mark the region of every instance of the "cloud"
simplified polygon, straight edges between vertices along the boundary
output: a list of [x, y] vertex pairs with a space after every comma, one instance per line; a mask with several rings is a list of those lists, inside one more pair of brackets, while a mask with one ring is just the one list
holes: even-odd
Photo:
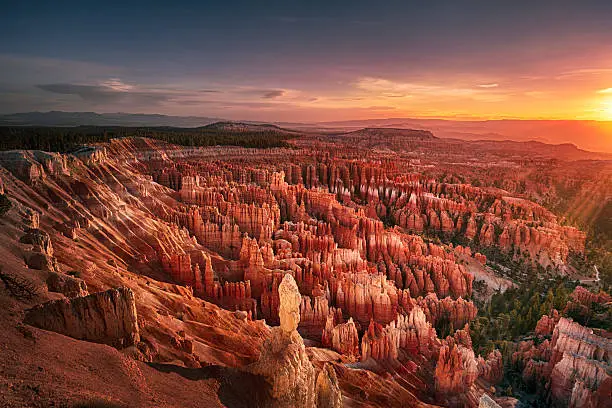
[[612, 94], [612, 87], [603, 89], [597, 91], [597, 93], [606, 94]]
[[584, 68], [567, 71], [561, 73], [554, 78], [557, 79], [565, 79], [571, 77], [576, 77], [597, 76], [606, 75], [612, 73], [612, 68], [609, 68]]
[[387, 106], [381, 105], [383, 106], [375, 105], [373, 106], [364, 107], [366, 108], [364, 109], [371, 110], [377, 110], [382, 111], [393, 110], [397, 108], [394, 106]]
[[433, 84], [421, 82], [401, 82], [388, 80], [383, 78], [365, 77], [361, 77], [353, 84], [359, 89], [375, 96], [383, 98], [402, 98], [406, 99], [410, 98], [413, 103], [428, 101], [436, 101], [456, 99], [469, 99], [482, 102], [497, 102], [507, 99], [508, 94], [495, 89], [499, 85], [495, 83], [486, 84], [472, 87], [452, 84]]
[[135, 88], [131, 85], [126, 84], [119, 79], [117, 78], [111, 78], [106, 81], [102, 82], [102, 84], [101, 85], [114, 91], [123, 92], [127, 92]]
[[272, 90], [270, 91], [266, 91], [262, 97], [264, 99], [273, 99], [285, 95], [285, 91], [283, 90]]
[[360, 89], [367, 91], [390, 95], [400, 95], [404, 96], [417, 95], [446, 96], [464, 96], [471, 95], [477, 92], [475, 89], [467, 88], [459, 88], [425, 84], [398, 82], [380, 78], [367, 77], [363, 77], [357, 80], [356, 86]]
[[118, 106], [125, 110], [146, 109], [176, 109], [180, 107], [191, 108], [201, 107], [208, 110], [221, 109], [233, 109], [264, 110], [277, 108], [281, 105], [298, 109], [302, 104], [309, 102], [310, 95], [303, 95], [298, 91], [289, 89], [273, 88], [254, 88], [231, 85], [219, 85], [219, 89], [213, 88], [187, 89], [183, 87], [174, 86], [129, 84], [118, 78], [109, 78], [93, 84], [70, 82], [53, 83], [34, 85], [39, 89], [51, 93], [65, 95], [74, 95], [82, 100], [68, 98], [64, 103], [71, 104], [78, 103], [81, 109], [91, 104], [91, 109], [114, 109]]
[[546, 92], [540, 91], [526, 91], [525, 93], [524, 91], [524, 95], [529, 97], [541, 99], [546, 98], [550, 95]]
[[42, 90], [53, 93], [67, 95], [78, 95], [84, 100], [95, 102], [107, 102], [120, 99], [124, 96], [122, 92], [116, 91], [106, 86], [90, 85], [84, 85], [65, 83], [58, 83], [54, 84], [40, 84], [35, 86]]
[[229, 86], [224, 89], [227, 94], [231, 94], [238, 98], [247, 98], [270, 99], [274, 99], [289, 95], [293, 91], [285, 89], [271, 88], [268, 89], [264, 88], [258, 88], [238, 86]]
[[410, 97], [410, 95], [399, 93], [386, 92], [382, 94], [382, 95], [389, 98], [403, 98]]
[[35, 87], [44, 91], [64, 95], [74, 95], [78, 96], [85, 101], [96, 104], [113, 103], [129, 103], [135, 105], [147, 105], [151, 104], [155, 105], [170, 100], [181, 95], [169, 91], [139, 90], [135, 86], [126, 84], [118, 79], [114, 78], [102, 82], [99, 84], [93, 85], [66, 83], [38, 84]]

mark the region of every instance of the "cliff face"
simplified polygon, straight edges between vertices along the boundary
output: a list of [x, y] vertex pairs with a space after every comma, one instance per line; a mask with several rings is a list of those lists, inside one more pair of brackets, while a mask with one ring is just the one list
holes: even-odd
[[513, 360], [521, 363], [523, 367], [523, 376], [527, 381], [540, 380], [546, 382], [550, 401], [557, 406], [584, 407], [596, 407], [601, 406], [612, 397], [612, 378], [610, 374], [612, 367], [612, 342], [609, 335], [605, 332], [595, 333], [593, 329], [586, 328], [566, 317], [559, 317], [554, 311], [553, 318], [544, 316], [538, 325], [540, 333], [551, 334], [548, 330], [542, 329], [556, 316], [558, 320], [552, 332], [552, 341], [546, 340], [536, 347], [533, 343], [522, 343], [519, 349], [513, 356]]
[[137, 344], [140, 339], [134, 295], [130, 289], [124, 288], [119, 288], [71, 299], [52, 301], [37, 306], [27, 311], [24, 319], [25, 323], [47, 330], [59, 333], [78, 339], [107, 344], [120, 348]]
[[554, 329], [551, 344], [552, 353], [549, 365], [552, 369], [550, 376], [550, 385], [551, 399], [558, 404], [568, 404], [572, 406], [590, 406], [601, 398], [605, 398], [609, 401], [612, 390], [612, 378], [610, 374], [612, 367], [612, 340], [596, 335], [592, 329], [588, 329], [569, 319], [561, 318]]

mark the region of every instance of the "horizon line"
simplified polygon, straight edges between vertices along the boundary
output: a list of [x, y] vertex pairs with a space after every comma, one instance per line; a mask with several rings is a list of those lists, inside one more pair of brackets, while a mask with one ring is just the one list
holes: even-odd
[[116, 114], [129, 115], [140, 115], [161, 116], [179, 118], [192, 118], [211, 119], [236, 122], [288, 123], [299, 124], [315, 124], [336, 123], [360, 121], [407, 120], [405, 119], [420, 120], [435, 120], [469, 122], [504, 121], [524, 121], [581, 122], [612, 123], [612, 119], [608, 120], [602, 120], [590, 118], [571, 118], [549, 117], [515, 117], [511, 116], [503, 117], [476, 117], [454, 116], [407, 116], [372, 118], [358, 118], [337, 120], [319, 121], [291, 121], [239, 119], [234, 119], [226, 117], [207, 116], [204, 114], [200, 115], [173, 115], [162, 113], [128, 112], [119, 112], [72, 111], [52, 110], [47, 111], [32, 111], [0, 113], [0, 116], [20, 115], [37, 113], [42, 114], [55, 113], [82, 114], [87, 113], [101, 115], [112, 115]]

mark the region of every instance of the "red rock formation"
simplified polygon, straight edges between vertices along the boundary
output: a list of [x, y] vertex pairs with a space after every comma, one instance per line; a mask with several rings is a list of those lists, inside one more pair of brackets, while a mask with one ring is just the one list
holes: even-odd
[[427, 358], [430, 358], [435, 355], [440, 346], [439, 341], [431, 324], [427, 322], [423, 312], [418, 306], [413, 308], [409, 315], [398, 315], [397, 319], [385, 327], [371, 321], [367, 331], [362, 338], [361, 351], [362, 361], [371, 358], [378, 360], [392, 360], [398, 357], [399, 349], [410, 355], [421, 355]]
[[20, 238], [20, 242], [24, 244], [33, 245], [33, 250], [24, 252], [24, 259], [28, 267], [35, 269], [54, 272], [59, 272], [60, 268], [54, 256], [53, 246], [49, 234], [38, 229], [28, 229], [26, 234]]
[[137, 344], [140, 340], [134, 296], [133, 292], [127, 288], [119, 288], [71, 299], [52, 301], [39, 305], [27, 311], [24, 319], [25, 323], [47, 330], [57, 332], [78, 339], [107, 344], [120, 348]]
[[[433, 327], [459, 329], [476, 317], [476, 307], [468, 299], [472, 294], [472, 272], [487, 260], [476, 248], [494, 245], [505, 251], [519, 251], [542, 265], [563, 268], [569, 253], [583, 251], [584, 235], [575, 229], [561, 226], [554, 215], [539, 205], [491, 186], [505, 166], [487, 167], [494, 175], [485, 177], [479, 166], [470, 166], [469, 179], [479, 178], [484, 188], [461, 183], [454, 170], [447, 173], [446, 149], [426, 149], [428, 154], [409, 158], [397, 153], [409, 146], [419, 153], [424, 146], [402, 136], [372, 142], [356, 134], [345, 139], [361, 141], [349, 147], [342, 138], [295, 139], [297, 149], [244, 149], [235, 147], [181, 148], [152, 140], [123, 138], [70, 156], [35, 152], [9, 152], [0, 154], [2, 188], [18, 210], [8, 213], [7, 231], [43, 228], [50, 238], [28, 236], [19, 247], [32, 268], [28, 271], [51, 290], [73, 297], [87, 294], [81, 281], [38, 269], [54, 270], [59, 263], [79, 271], [92, 288], [107, 287], [128, 279], [152, 305], [140, 316], [149, 326], [150, 343], [163, 343], [155, 353], [148, 345], [146, 356], [164, 353], [163, 361], [180, 360], [191, 367], [200, 364], [193, 354], [204, 364], [219, 363], [240, 367], [247, 359], [241, 351], [231, 355], [223, 341], [197, 339], [214, 333], [222, 339], [250, 331], [257, 334], [230, 350], [253, 349], [254, 359], [269, 328], [251, 319], [264, 318], [268, 324], [281, 324], [279, 284], [287, 273], [294, 277], [299, 291], [299, 333], [345, 355], [344, 361], [360, 357], [379, 370], [357, 375], [351, 368], [331, 363], [308, 385], [321, 390], [321, 396], [334, 387], [333, 371], [348, 376], [368, 375], [369, 384], [382, 384], [399, 393], [383, 401], [403, 401], [398, 395], [425, 395], [435, 360], [438, 391], [470, 395], [461, 401], [474, 401], [481, 395], [480, 382], [498, 382], [501, 371], [499, 352], [485, 358], [470, 356], [471, 340], [468, 328], [458, 330], [442, 345]], [[520, 346], [515, 358], [527, 377], [545, 379], [562, 401], [595, 401], [594, 383], [607, 381], [592, 367], [600, 365], [599, 350], [589, 354], [592, 341], [559, 334], [553, 346], [550, 340]], [[284, 371], [290, 381], [272, 379], [291, 388], [301, 381], [295, 367], [309, 371], [299, 343], [281, 336], [267, 344], [299, 362]], [[577, 288], [570, 307], [583, 310], [593, 303], [610, 301]], [[538, 323], [535, 334], [548, 336], [561, 324], [555, 312]], [[222, 311], [203, 300], [237, 312], [218, 323], [214, 321]], [[447, 245], [449, 237], [466, 238], [469, 246]], [[338, 357], [332, 350], [310, 350], [332, 361]], [[399, 367], [403, 367], [382, 381], [385, 367]], [[439, 237], [439, 245], [413, 233]], [[537, 191], [537, 197], [554, 197], [554, 191]], [[437, 147], [449, 147], [433, 139], [426, 141]], [[177, 326], [194, 331], [183, 337]], [[164, 291], [171, 293], [163, 302], [157, 298]], [[572, 367], [577, 372], [568, 376], [563, 368]], [[368, 404], [367, 396], [351, 400]], [[363, 145], [378, 143], [380, 147], [364, 149]], [[502, 181], [503, 189], [516, 179]], [[520, 165], [531, 166], [528, 157]], [[180, 286], [167, 284], [168, 277]]]
[[397, 339], [395, 333], [384, 329], [381, 325], [371, 320], [367, 330], [362, 337], [361, 350], [362, 361], [372, 358], [376, 360], [393, 360], [398, 358]]
[[457, 394], [464, 393], [473, 385], [479, 374], [478, 364], [475, 358], [472, 350], [460, 345], [456, 345], [453, 341], [449, 344], [444, 344], [440, 350], [435, 372], [435, 381], [436, 391], [442, 395], [449, 394]]
[[499, 350], [494, 350], [488, 355], [486, 360], [479, 356], [477, 360], [479, 376], [481, 378], [492, 384], [496, 384], [500, 382], [503, 378], [504, 373], [503, 362], [502, 356]]
[[550, 386], [551, 398], [558, 403], [568, 404], [573, 400], [573, 405], [582, 406], [587, 401], [599, 399], [596, 392], [602, 383], [611, 384], [612, 378], [609, 373], [612, 362], [612, 342], [609, 338], [597, 336], [592, 329], [588, 329], [569, 319], [561, 318], [555, 328], [551, 342], [552, 354], [549, 365], [553, 367], [550, 376]]
[[81, 279], [59, 273], [50, 272], [46, 282], [49, 291], [61, 293], [68, 297], [86, 296], [88, 293], [86, 283]]
[[322, 339], [322, 344], [342, 354], [355, 357], [359, 357], [359, 338], [357, 328], [351, 317], [346, 323], [334, 324], [334, 318], [331, 313], [328, 317]]
[[[441, 321], [448, 322], [455, 329], [463, 326], [473, 320], [476, 316], [477, 310], [473, 302], [464, 300], [460, 297], [456, 301], [449, 297], [439, 300], [435, 293], [430, 293], [424, 298], [420, 297], [416, 299], [416, 302], [421, 308], [425, 314], [427, 319], [434, 327]], [[411, 301], [403, 304], [405, 308], [412, 308]]]
[[379, 275], [357, 274], [347, 274], [348, 278], [338, 283], [335, 298], [337, 306], [365, 327], [371, 318], [378, 322], [385, 324], [393, 320], [395, 317], [397, 309], [397, 296], [395, 287], [389, 284], [384, 276]]
[[[612, 396], [612, 378], [610, 372], [612, 349], [612, 343], [605, 332], [601, 336], [571, 320], [561, 316], [554, 328], [551, 341], [546, 340], [537, 347], [531, 342], [523, 342], [513, 356], [514, 361], [522, 362], [523, 368], [523, 377], [528, 381], [539, 379], [546, 382], [551, 401], [556, 405], [577, 407], [582, 406], [597, 407]], [[543, 317], [539, 326], [542, 333], [548, 334], [548, 325], [555, 316], [554, 311], [552, 317]]]
[[604, 292], [601, 292], [597, 294], [593, 293], [581, 286], [577, 286], [573, 292], [563, 311], [564, 315], [570, 314], [576, 316], [580, 316], [584, 317], [588, 316], [592, 308], [593, 303], [603, 305], [612, 301], [612, 296]]
[[535, 331], [536, 335], [543, 336], [552, 335], [553, 331], [559, 320], [560, 316], [557, 310], [553, 309], [549, 315], [543, 315], [537, 323]]
[[338, 322], [342, 320], [342, 311], [329, 306], [328, 300], [324, 295], [313, 297], [312, 302], [309, 296], [303, 296], [300, 308], [300, 321], [299, 332], [305, 337], [311, 337], [315, 338], [319, 337], [324, 330], [327, 320], [330, 315], [334, 316], [334, 321]]

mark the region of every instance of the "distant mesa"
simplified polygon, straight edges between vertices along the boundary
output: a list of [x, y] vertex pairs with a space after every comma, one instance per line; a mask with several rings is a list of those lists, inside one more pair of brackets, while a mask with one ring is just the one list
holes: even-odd
[[242, 122], [223, 121], [219, 121], [200, 127], [200, 128], [204, 130], [226, 131], [237, 132], [266, 132], [297, 133], [293, 130], [285, 129], [273, 124], [258, 124]]
[[418, 141], [436, 140], [437, 139], [432, 132], [427, 130], [413, 129], [387, 128], [366, 128], [338, 135], [341, 137], [376, 137], [399, 138], [406, 138]]

